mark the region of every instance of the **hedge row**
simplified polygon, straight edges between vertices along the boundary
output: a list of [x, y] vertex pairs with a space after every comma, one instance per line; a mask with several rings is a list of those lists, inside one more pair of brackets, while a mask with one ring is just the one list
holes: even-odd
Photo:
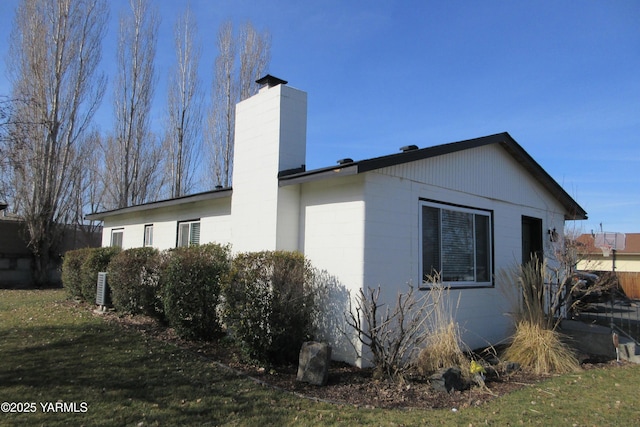
[[70, 296], [88, 301], [95, 301], [96, 297], [97, 283], [97, 273], [106, 270], [112, 258], [120, 252], [119, 248], [111, 247], [102, 247], [100, 248], [87, 248], [70, 251], [65, 254], [62, 267], [62, 277], [63, 286], [67, 289]]
[[95, 302], [97, 271], [107, 271], [114, 308], [121, 313], [150, 315], [168, 323], [183, 338], [209, 340], [222, 337], [225, 333], [240, 343], [250, 358], [270, 363], [296, 363], [302, 342], [312, 339], [318, 293], [313, 284], [313, 273], [309, 262], [299, 253], [282, 251], [243, 253], [232, 257], [229, 246], [209, 244], [162, 251], [150, 248], [138, 248], [121, 251], [111, 248], [83, 249], [67, 252], [63, 261], [62, 281], [70, 296], [83, 299], [91, 303]]

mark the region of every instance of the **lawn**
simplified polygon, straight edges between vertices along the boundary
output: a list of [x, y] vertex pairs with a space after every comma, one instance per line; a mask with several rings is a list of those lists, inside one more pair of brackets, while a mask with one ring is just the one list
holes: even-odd
[[458, 410], [383, 410], [319, 403], [259, 385], [222, 368], [196, 354], [133, 332], [125, 331], [93, 314], [90, 308], [67, 300], [63, 290], [29, 291], [0, 290], [0, 400], [3, 410], [0, 414], [0, 425], [92, 426], [253, 425], [344, 425], [365, 424], [386, 426], [407, 425], [564, 425], [573, 426], [640, 425], [640, 411], [637, 394], [640, 383], [640, 366], [625, 366], [591, 370], [557, 377], [513, 393], [482, 406]]

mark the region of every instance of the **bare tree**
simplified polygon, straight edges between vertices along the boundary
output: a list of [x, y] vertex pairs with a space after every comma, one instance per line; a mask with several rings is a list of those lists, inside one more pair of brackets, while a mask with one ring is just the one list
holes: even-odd
[[241, 28], [240, 35], [240, 72], [239, 76], [240, 100], [244, 100], [255, 94], [258, 90], [257, 79], [262, 77], [270, 62], [271, 38], [270, 33], [266, 31], [259, 33], [249, 21]]
[[108, 173], [112, 176], [104, 180], [109, 182], [108, 193], [110, 207], [124, 207], [145, 202], [157, 194], [160, 184], [160, 150], [156, 138], [150, 130], [149, 121], [150, 110], [156, 81], [154, 67], [158, 27], [158, 17], [156, 11], [150, 8], [147, 0], [130, 0], [131, 14], [122, 16], [120, 20], [117, 60], [119, 73], [116, 87], [115, 104], [115, 135], [109, 141], [106, 159]]
[[165, 131], [165, 141], [169, 159], [166, 164], [167, 171], [171, 181], [171, 197], [178, 197], [191, 191], [194, 186], [194, 176], [197, 158], [196, 153], [200, 147], [202, 116], [201, 110], [202, 100], [202, 94], [198, 78], [198, 69], [200, 57], [200, 47], [196, 45], [197, 27], [191, 11], [188, 7], [185, 12], [177, 21], [174, 29], [177, 63], [169, 84], [168, 95], [168, 114], [167, 127]]
[[212, 110], [209, 117], [209, 128], [210, 140], [212, 144], [213, 164], [214, 173], [217, 184], [227, 187], [230, 183], [232, 155], [235, 122], [234, 107], [237, 97], [237, 87], [234, 82], [233, 75], [236, 52], [236, 46], [231, 22], [226, 22], [219, 30], [217, 41], [218, 54], [215, 60], [215, 75], [212, 93], [213, 97], [212, 104]]
[[215, 67], [212, 106], [208, 122], [208, 135], [211, 146], [211, 154], [215, 183], [227, 187], [231, 184], [231, 179], [233, 167], [233, 152], [235, 121], [235, 104], [240, 101], [256, 93], [258, 88], [255, 80], [262, 76], [269, 64], [271, 40], [268, 32], [258, 33], [250, 23], [245, 24], [240, 33], [240, 37], [235, 36], [231, 22], [227, 22], [220, 28], [217, 39], [218, 55], [215, 61]]
[[[76, 198], [78, 207], [82, 207], [82, 212], [97, 212], [104, 209], [104, 203], [106, 187], [102, 179], [101, 168], [101, 163], [103, 159], [100, 156], [100, 149], [103, 137], [95, 128], [87, 137], [90, 141], [90, 150], [85, 150], [82, 163], [83, 167], [77, 178]], [[100, 232], [100, 221], [87, 221], [82, 217], [78, 217], [77, 221], [85, 226], [81, 230], [88, 235]]]
[[13, 93], [10, 118], [7, 125], [7, 137], [3, 139], [3, 155], [6, 155], [13, 196], [12, 209], [24, 218], [28, 234], [28, 242], [34, 256], [34, 279], [37, 285], [47, 284], [51, 258], [55, 253], [66, 225], [81, 216], [82, 203], [77, 203], [74, 196], [77, 177], [82, 168], [82, 156], [92, 141], [86, 137], [93, 116], [103, 96], [106, 79], [97, 69], [101, 58], [101, 42], [104, 36], [109, 11], [104, 0], [23, 0], [17, 9], [11, 36], [8, 64]]
[[9, 119], [11, 115], [11, 103], [6, 95], [0, 95], [0, 203], [1, 203], [9, 199], [10, 187], [9, 176], [10, 178], [10, 165], [8, 161], [8, 154], [6, 151], [8, 143], [9, 127]]

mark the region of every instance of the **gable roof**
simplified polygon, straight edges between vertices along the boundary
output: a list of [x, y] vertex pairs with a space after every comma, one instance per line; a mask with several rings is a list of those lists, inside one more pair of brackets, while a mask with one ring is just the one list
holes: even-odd
[[[433, 146], [419, 149], [415, 146], [402, 147], [402, 152], [358, 161], [347, 159], [340, 160], [338, 165], [306, 171], [304, 165], [299, 168], [282, 171], [278, 174], [279, 185], [284, 186], [326, 179], [332, 177], [354, 175], [392, 166], [421, 160], [493, 144], [498, 144], [535, 178], [566, 210], [565, 219], [572, 220], [580, 220], [587, 219], [586, 211], [506, 132], [472, 139]], [[116, 214], [123, 214], [146, 210], [231, 196], [232, 188], [221, 188], [213, 190], [181, 197], [163, 200], [86, 215], [87, 220], [102, 220], [106, 217]]]
[[498, 144], [534, 177], [566, 210], [565, 219], [578, 220], [587, 219], [586, 211], [507, 133], [507, 132], [419, 149], [414, 146], [403, 147], [401, 153], [394, 154], [357, 161], [346, 159], [340, 161], [339, 165], [307, 171], [302, 167], [298, 169], [283, 171], [279, 174], [280, 185], [288, 185], [319, 180], [332, 177], [358, 174], [387, 167], [421, 160], [493, 144]]

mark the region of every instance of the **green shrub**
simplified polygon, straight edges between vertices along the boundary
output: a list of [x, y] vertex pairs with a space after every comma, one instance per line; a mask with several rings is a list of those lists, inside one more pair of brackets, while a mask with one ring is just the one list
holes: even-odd
[[95, 303], [97, 286], [97, 280], [98, 272], [106, 272], [110, 261], [114, 256], [120, 252], [120, 248], [116, 247], [101, 247], [97, 248], [91, 248], [81, 267], [82, 287], [82, 297], [88, 302]]
[[125, 250], [114, 256], [111, 260], [107, 269], [109, 283], [113, 305], [119, 311], [132, 314], [144, 314], [160, 318], [163, 314], [163, 307], [160, 293], [158, 267], [159, 251], [153, 248], [145, 247]]
[[165, 315], [170, 325], [175, 328], [177, 333], [183, 337], [191, 339], [203, 339], [207, 340], [219, 337], [222, 333], [222, 326], [219, 311], [222, 284], [227, 278], [230, 272], [231, 260], [229, 247], [216, 244], [203, 245], [177, 248], [167, 253], [160, 269], [160, 280], [162, 291]]
[[73, 298], [83, 298], [82, 273], [82, 265], [89, 254], [92, 248], [83, 248], [81, 249], [71, 250], [66, 252], [63, 257], [63, 260], [61, 276], [63, 286], [67, 291], [68, 295]]
[[234, 335], [245, 347], [250, 357], [267, 363], [296, 363], [302, 343], [311, 339], [315, 309], [315, 295], [312, 284], [312, 270], [310, 264], [301, 253], [276, 251], [239, 254], [234, 260], [232, 279], [225, 289], [225, 308], [226, 320]]

